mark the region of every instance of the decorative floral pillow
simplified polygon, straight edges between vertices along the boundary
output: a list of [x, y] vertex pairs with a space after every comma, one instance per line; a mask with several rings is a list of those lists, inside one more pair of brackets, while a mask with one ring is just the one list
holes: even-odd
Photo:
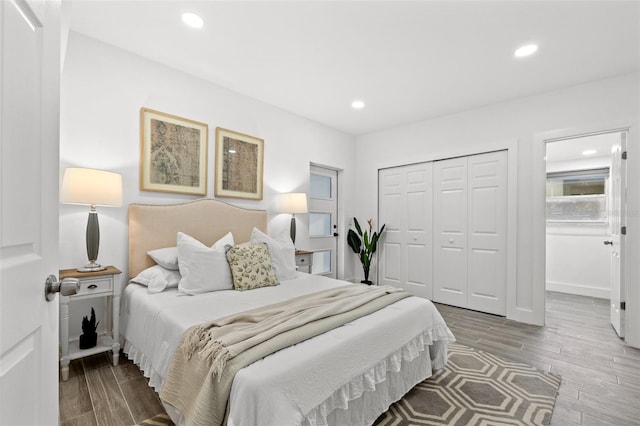
[[249, 290], [269, 286], [274, 286], [278, 284], [276, 276], [273, 270], [269, 253], [268, 246], [263, 243], [258, 244], [243, 244], [229, 247], [226, 253], [227, 260], [231, 271], [234, 289], [241, 291]]

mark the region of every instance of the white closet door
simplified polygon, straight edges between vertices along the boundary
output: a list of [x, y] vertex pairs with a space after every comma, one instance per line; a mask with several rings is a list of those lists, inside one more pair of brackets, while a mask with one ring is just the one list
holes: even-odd
[[432, 298], [432, 197], [432, 162], [380, 170], [379, 175], [379, 226], [386, 224], [385, 232], [379, 246], [380, 285], [387, 284], [402, 287], [414, 295], [430, 299]]
[[441, 303], [464, 307], [467, 306], [467, 182], [467, 157], [444, 160], [434, 162], [433, 169], [434, 241], [433, 272], [433, 300]]
[[507, 218], [507, 151], [468, 156], [468, 215], [467, 219], [468, 239], [467, 277], [468, 289], [468, 308], [494, 314], [506, 315], [506, 250]]

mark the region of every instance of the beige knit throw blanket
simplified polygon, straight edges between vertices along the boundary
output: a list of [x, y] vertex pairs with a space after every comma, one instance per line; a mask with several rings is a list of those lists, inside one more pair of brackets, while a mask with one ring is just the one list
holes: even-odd
[[183, 336], [182, 341], [173, 357], [169, 372], [160, 393], [161, 400], [180, 410], [187, 425], [216, 425], [225, 423], [228, 399], [233, 378], [238, 370], [274, 352], [330, 330], [348, 322], [376, 311], [410, 295], [400, 289], [389, 286], [379, 286], [349, 285], [302, 296], [278, 303], [239, 313], [189, 328]]

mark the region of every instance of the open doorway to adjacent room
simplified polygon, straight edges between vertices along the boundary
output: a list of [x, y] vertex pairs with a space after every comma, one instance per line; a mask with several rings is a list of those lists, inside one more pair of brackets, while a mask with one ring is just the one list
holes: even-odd
[[[589, 333], [602, 338], [615, 339], [624, 337], [624, 315], [625, 279], [624, 268], [626, 211], [625, 206], [626, 171], [625, 167], [627, 131], [613, 131], [548, 141], [546, 147], [546, 326], [573, 326], [579, 334]], [[574, 314], [579, 312], [583, 321], [579, 324], [569, 325], [564, 321], [569, 311]]]

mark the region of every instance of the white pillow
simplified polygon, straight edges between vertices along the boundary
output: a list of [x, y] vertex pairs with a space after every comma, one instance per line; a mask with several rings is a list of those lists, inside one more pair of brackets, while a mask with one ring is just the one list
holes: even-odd
[[251, 243], [266, 243], [268, 246], [273, 269], [277, 277], [279, 282], [296, 278], [295, 248], [288, 234], [282, 234], [275, 237], [271, 237], [265, 234], [256, 228], [253, 228], [251, 235]]
[[147, 286], [148, 293], [157, 293], [161, 292], [167, 288], [177, 287], [181, 277], [179, 271], [166, 269], [157, 264], [144, 270], [128, 282], [133, 283], [138, 283]]
[[225, 254], [225, 245], [234, 245], [233, 235], [229, 232], [210, 248], [188, 235], [178, 231], [177, 238], [178, 260], [180, 273], [182, 277], [177, 288], [182, 292], [188, 294], [196, 294], [215, 291], [234, 289], [230, 270]]
[[166, 269], [173, 270], [179, 270], [178, 259], [178, 252], [177, 247], [169, 247], [165, 248], [152, 250], [147, 253], [156, 263]]

